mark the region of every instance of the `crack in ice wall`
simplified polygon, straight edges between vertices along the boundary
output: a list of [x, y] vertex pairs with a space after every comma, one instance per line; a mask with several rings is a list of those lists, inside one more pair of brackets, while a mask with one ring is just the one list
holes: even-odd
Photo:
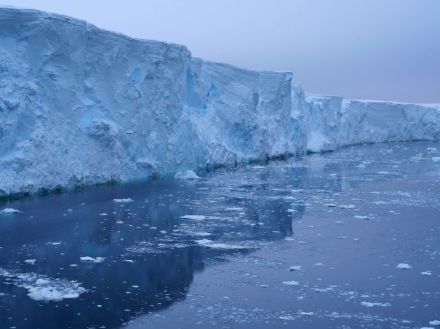
[[433, 106], [374, 102], [346, 101], [338, 97], [307, 97], [293, 81], [291, 73], [257, 72], [193, 58], [185, 46], [152, 41], [139, 40], [99, 29], [83, 21], [32, 10], [0, 8], [0, 195], [37, 192], [42, 189], [68, 188], [117, 180], [126, 181], [144, 178], [148, 176], [285, 155], [302, 154], [307, 150], [316, 151], [327, 150], [358, 143], [440, 138], [440, 110]]

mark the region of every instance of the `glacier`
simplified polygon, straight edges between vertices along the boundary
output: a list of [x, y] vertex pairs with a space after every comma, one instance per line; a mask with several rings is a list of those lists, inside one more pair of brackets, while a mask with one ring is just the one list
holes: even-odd
[[172, 174], [262, 159], [279, 158], [314, 152], [331, 151], [345, 146], [365, 143], [440, 139], [440, 106], [433, 104], [407, 104], [391, 102], [347, 100], [340, 97], [307, 95], [289, 72], [258, 72], [194, 58], [185, 46], [161, 42], [137, 39], [100, 29], [86, 22], [68, 17], [34, 10], [0, 7], [0, 197], [28, 194], [110, 182], [125, 182], [160, 175]]

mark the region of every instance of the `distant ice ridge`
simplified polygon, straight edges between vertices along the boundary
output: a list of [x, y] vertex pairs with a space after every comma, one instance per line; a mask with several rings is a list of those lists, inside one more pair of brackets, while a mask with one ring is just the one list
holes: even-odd
[[186, 47], [159, 42], [133, 39], [119, 34], [101, 30], [83, 21], [32, 10], [0, 8], [0, 195], [27, 193], [101, 183], [142, 179], [153, 175], [182, 173], [207, 167], [261, 159], [337, 149], [347, 145], [372, 142], [418, 140], [436, 140], [440, 138], [440, 110], [439, 106], [344, 100], [338, 97], [306, 96], [293, 80], [292, 73], [256, 72], [193, 58]]
[[344, 146], [369, 143], [401, 141], [432, 140], [440, 140], [440, 108], [436, 105], [422, 105], [380, 101], [369, 101], [347, 100], [340, 97], [306, 95], [307, 106], [305, 108], [303, 122], [305, 129], [308, 150], [314, 152], [334, 150]]

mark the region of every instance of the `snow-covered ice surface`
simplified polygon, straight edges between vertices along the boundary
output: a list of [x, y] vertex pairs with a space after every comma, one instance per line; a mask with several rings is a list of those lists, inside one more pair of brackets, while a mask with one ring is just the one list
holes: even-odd
[[348, 101], [338, 97], [306, 96], [293, 79], [291, 73], [256, 72], [193, 58], [186, 46], [136, 39], [99, 29], [83, 21], [37, 11], [8, 8], [0, 8], [0, 196], [49, 191], [107, 182], [136, 180], [159, 174], [184, 173], [189, 170], [279, 156], [336, 149], [351, 144], [389, 141], [436, 140], [440, 138], [440, 108], [435, 105], [418, 105], [371, 101]]
[[265, 166], [255, 164], [236, 168], [224, 168], [208, 174], [198, 180], [182, 180], [169, 177], [148, 182], [92, 187], [82, 191], [44, 197], [0, 202], [0, 209], [13, 208], [22, 211], [12, 216], [2, 216], [0, 222], [0, 318], [3, 328], [87, 328], [230, 328], [371, 328], [410, 329], [436, 326], [440, 316], [440, 163], [431, 159], [440, 156], [440, 147], [434, 142], [417, 142], [350, 147], [338, 152], [311, 155], [300, 160], [270, 162]]

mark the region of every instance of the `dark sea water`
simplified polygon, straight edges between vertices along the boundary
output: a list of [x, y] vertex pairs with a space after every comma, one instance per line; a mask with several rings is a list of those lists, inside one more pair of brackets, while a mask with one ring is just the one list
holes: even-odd
[[160, 328], [405, 328], [440, 327], [440, 143], [417, 142], [360, 146], [294, 160], [215, 171], [196, 181], [161, 179], [143, 183], [96, 187], [83, 191], [1, 203], [0, 209], [11, 208], [19, 210], [20, 214], [0, 214], [0, 328]]

